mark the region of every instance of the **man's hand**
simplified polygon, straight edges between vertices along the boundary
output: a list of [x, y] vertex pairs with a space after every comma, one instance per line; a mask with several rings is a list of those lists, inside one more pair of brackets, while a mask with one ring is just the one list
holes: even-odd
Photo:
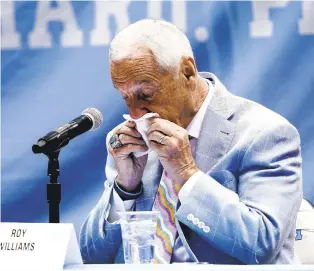
[[143, 172], [147, 162], [147, 155], [142, 156], [138, 158], [134, 157], [133, 152], [143, 152], [148, 150], [148, 148], [140, 133], [135, 129], [135, 122], [129, 121], [119, 126], [113, 133], [118, 135], [120, 140], [123, 145], [121, 147], [114, 149], [108, 144], [107, 148], [110, 153], [113, 157], [115, 161], [115, 166], [118, 173], [117, 183], [127, 192], [134, 190], [142, 180]]
[[150, 120], [151, 125], [148, 132], [148, 138], [150, 147], [157, 153], [160, 160], [164, 168], [167, 172], [171, 179], [178, 183], [181, 188], [187, 180], [195, 173], [199, 170], [196, 164], [192, 155], [187, 131], [181, 127], [167, 120], [159, 118], [155, 118]]

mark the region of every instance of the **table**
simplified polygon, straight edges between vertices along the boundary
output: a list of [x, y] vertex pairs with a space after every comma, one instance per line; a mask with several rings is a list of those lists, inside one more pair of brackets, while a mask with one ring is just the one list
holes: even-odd
[[178, 263], [180, 264], [162, 265], [123, 265], [119, 264], [113, 265], [74, 265], [63, 268], [64, 270], [87, 271], [143, 271], [149, 270], [176, 271], [195, 271], [203, 271], [207, 270], [214, 271], [314, 271], [314, 265], [248, 265], [244, 266], [238, 265], [217, 265], [185, 263]]

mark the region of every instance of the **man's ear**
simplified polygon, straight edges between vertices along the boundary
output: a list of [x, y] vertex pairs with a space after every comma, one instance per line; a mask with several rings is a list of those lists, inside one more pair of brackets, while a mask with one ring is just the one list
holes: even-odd
[[197, 77], [197, 71], [194, 59], [191, 57], [182, 57], [180, 65], [181, 71], [181, 75], [185, 82], [186, 86], [190, 88], [190, 89], [194, 89], [196, 85]]
[[185, 77], [188, 80], [196, 78], [197, 74], [195, 62], [193, 58], [191, 57], [182, 57], [181, 62], [181, 71], [182, 73]]

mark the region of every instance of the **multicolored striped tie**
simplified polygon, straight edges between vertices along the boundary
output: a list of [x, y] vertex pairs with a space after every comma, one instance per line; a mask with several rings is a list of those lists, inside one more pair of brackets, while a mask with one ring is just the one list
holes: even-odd
[[176, 207], [178, 200], [178, 193], [180, 189], [178, 185], [171, 179], [167, 175], [167, 173], [164, 169], [161, 179], [153, 207], [154, 212], [159, 210], [160, 214], [157, 220], [156, 236], [155, 241], [155, 258], [154, 263], [170, 263], [171, 258], [177, 231], [175, 224], [175, 213]]

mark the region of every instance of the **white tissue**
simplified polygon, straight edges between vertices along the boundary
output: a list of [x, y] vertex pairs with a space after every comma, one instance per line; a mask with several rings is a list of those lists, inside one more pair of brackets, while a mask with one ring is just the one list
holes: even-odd
[[[125, 114], [124, 113], [123, 118], [126, 120], [135, 122], [137, 131], [141, 134], [143, 139], [148, 147], [149, 147], [147, 136], [148, 134], [149, 124], [148, 119], [154, 117], [158, 117], [160, 116], [156, 113], [147, 113], [140, 118], [138, 119], [134, 119], [129, 116], [131, 115]], [[133, 153], [136, 158], [137, 156], [137, 158], [146, 154], [150, 152], [151, 151], [150, 148], [147, 151], [143, 152], [135, 152]]]

